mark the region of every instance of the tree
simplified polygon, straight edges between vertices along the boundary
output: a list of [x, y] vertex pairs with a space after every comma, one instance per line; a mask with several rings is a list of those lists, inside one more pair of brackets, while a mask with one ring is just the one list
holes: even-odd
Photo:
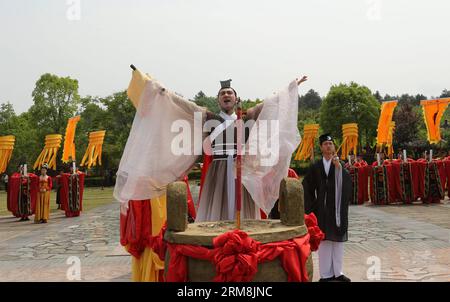
[[16, 115], [14, 109], [11, 103], [7, 102], [8, 103], [2, 103], [0, 106], [0, 136], [5, 135], [7, 135], [9, 130], [12, 127], [11, 122], [12, 124], [12, 120]]
[[441, 98], [445, 98], [450, 97], [450, 90], [444, 89], [442, 92], [442, 93], [440, 97]]
[[101, 119], [101, 125], [103, 129], [94, 129], [97, 130], [107, 130], [103, 147], [103, 152], [105, 163], [107, 162], [106, 168], [117, 169], [130, 132], [136, 111], [130, 100], [128, 99], [126, 90], [107, 97], [100, 100], [105, 109], [105, 113]]
[[299, 98], [299, 109], [319, 109], [322, 103], [322, 99], [318, 93], [312, 89], [310, 89], [306, 94], [300, 97]]
[[29, 169], [31, 172], [31, 167], [42, 149], [43, 145], [43, 141], [40, 140], [37, 133], [38, 129], [34, 126], [33, 117], [30, 113], [26, 112], [19, 115], [11, 117], [10, 125], [5, 134], [15, 136], [15, 142], [13, 154], [9, 166], [10, 171], [22, 163], [27, 163], [30, 168]]
[[419, 140], [419, 125], [421, 121], [421, 117], [415, 109], [415, 107], [408, 103], [403, 103], [398, 106], [395, 110], [393, 120], [395, 121], [396, 125], [394, 136], [394, 148], [408, 149], [411, 147], [410, 143]]
[[380, 104], [383, 100], [383, 98], [378, 90], [374, 93], [374, 96], [377, 100]]
[[78, 81], [69, 77], [59, 77], [48, 73], [41, 76], [37, 82], [35, 88], [32, 93], [33, 103], [29, 111], [33, 117], [34, 125], [40, 129], [40, 133], [42, 137], [46, 134], [64, 134], [64, 133], [68, 118], [73, 117], [76, 111], [79, 99], [78, 90]]
[[343, 84], [332, 86], [324, 100], [320, 109], [320, 124], [324, 132], [329, 133], [338, 138], [342, 137], [342, 125], [348, 123], [357, 123], [359, 131], [359, 139], [360, 147], [362, 144], [362, 137], [364, 137], [366, 142], [372, 143], [376, 135], [380, 104], [367, 87], [358, 85], [357, 83], [351, 82], [349, 85]]
[[200, 92], [196, 94], [193, 101], [199, 106], [205, 107], [210, 111], [214, 113], [219, 113], [220, 109], [218, 103], [217, 97], [209, 97], [205, 95], [201, 90]]

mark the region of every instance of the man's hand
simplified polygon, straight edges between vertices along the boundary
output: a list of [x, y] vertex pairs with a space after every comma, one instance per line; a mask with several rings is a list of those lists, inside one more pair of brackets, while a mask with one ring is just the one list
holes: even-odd
[[297, 79], [297, 84], [299, 85], [304, 82], [308, 80], [308, 77], [307, 76], [303, 76], [301, 79]]
[[339, 158], [334, 152], [333, 156], [332, 161], [335, 166], [335, 168], [339, 169], [341, 166], [339, 159]]

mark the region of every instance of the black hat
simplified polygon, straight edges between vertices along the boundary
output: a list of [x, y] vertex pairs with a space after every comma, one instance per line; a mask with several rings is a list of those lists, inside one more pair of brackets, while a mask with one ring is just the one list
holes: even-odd
[[236, 96], [237, 96], [237, 94], [234, 88], [231, 87], [231, 83], [232, 79], [227, 80], [221, 81], [220, 80], [221, 87], [219, 91], [219, 94], [221, 90], [230, 88], [231, 89], [233, 90]]
[[221, 81], [220, 80], [221, 88], [222, 89], [227, 88], [231, 88], [231, 81], [232, 81], [230, 78], [229, 80]]
[[329, 141], [333, 142], [333, 140], [331, 136], [331, 134], [328, 133], [321, 135], [319, 138], [320, 145], [322, 145], [323, 142]]

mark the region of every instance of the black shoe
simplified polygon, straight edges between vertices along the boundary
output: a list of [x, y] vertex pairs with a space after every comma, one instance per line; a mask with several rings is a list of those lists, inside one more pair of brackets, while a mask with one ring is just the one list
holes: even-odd
[[335, 277], [335, 281], [344, 282], [351, 282], [351, 279], [350, 279], [344, 275], [342, 275], [338, 277]]
[[31, 220], [29, 219], [31, 218], [26, 217], [22, 220], [27, 221]]
[[327, 278], [322, 278], [318, 281], [321, 282], [331, 282], [335, 280], [335, 279], [334, 275], [333, 277]]

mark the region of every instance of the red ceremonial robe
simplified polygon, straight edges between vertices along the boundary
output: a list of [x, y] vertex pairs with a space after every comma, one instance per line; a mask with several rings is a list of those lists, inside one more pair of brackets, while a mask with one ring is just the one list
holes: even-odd
[[14, 173], [9, 179], [7, 195], [7, 205], [8, 211], [12, 212], [15, 217], [26, 217], [30, 216], [35, 213], [35, 208], [37, 197], [38, 192], [39, 180], [38, 176], [32, 173], [27, 173], [30, 181], [29, 191], [31, 204], [30, 207], [31, 212], [27, 213], [20, 213], [19, 206], [19, 192], [22, 182], [22, 189], [26, 188], [27, 182], [26, 178], [22, 178], [20, 173]]
[[[84, 185], [85, 174], [81, 172], [77, 172], [78, 178], [78, 183], [76, 178], [71, 176], [71, 174], [67, 173], [62, 174], [59, 179], [61, 187], [60, 192], [61, 206], [61, 210], [65, 211], [66, 217], [75, 217], [79, 216], [82, 209]], [[73, 200], [69, 200], [71, 194]], [[79, 196], [79, 200], [77, 202], [76, 197]], [[70, 187], [72, 187], [72, 192], [70, 193]], [[68, 203], [71, 202], [72, 206]], [[77, 189], [79, 184], [79, 190]]]

